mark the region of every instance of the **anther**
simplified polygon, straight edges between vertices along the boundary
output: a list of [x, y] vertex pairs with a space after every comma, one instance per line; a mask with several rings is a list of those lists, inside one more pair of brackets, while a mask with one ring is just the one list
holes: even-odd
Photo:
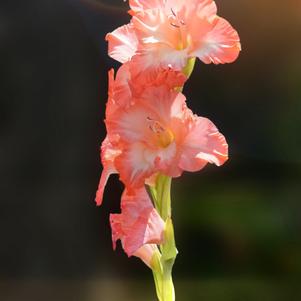
[[180, 28], [180, 26], [176, 24], [172, 23], [169, 24], [177, 28]]
[[174, 17], [177, 17], [176, 13], [174, 11], [172, 7], [171, 10], [171, 11]]

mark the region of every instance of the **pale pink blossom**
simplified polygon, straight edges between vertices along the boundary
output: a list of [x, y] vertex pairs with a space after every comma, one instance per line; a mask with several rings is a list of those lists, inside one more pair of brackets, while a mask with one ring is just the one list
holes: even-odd
[[238, 34], [229, 23], [229, 22], [217, 15], [217, 9], [214, 1], [210, 0], [155, 0], [151, 1], [141, 0], [134, 0], [130, 2], [132, 18], [130, 24], [123, 26], [108, 34], [107, 39], [109, 43], [109, 55], [115, 59], [123, 63], [131, 60], [135, 60], [135, 65], [140, 71], [158, 66], [165, 68], [170, 67], [174, 69], [181, 70], [185, 67], [189, 58], [197, 57], [206, 64], [211, 63], [220, 64], [233, 62], [238, 56], [241, 48]]
[[144, 187], [129, 195], [126, 190], [123, 193], [121, 200], [121, 214], [110, 214], [110, 220], [112, 231], [113, 248], [116, 249], [116, 241], [120, 239], [124, 250], [128, 256], [136, 256], [140, 258], [150, 267], [153, 255], [158, 250], [156, 245], [162, 243], [165, 224], [153, 205]]
[[[139, 73], [129, 62], [120, 67], [116, 75], [116, 79], [114, 79], [114, 70], [112, 69], [108, 72], [109, 78], [108, 100], [106, 108], [106, 120], [110, 120], [114, 114], [119, 114], [120, 110], [125, 110], [131, 106], [136, 98], [148, 87], [152, 86], [156, 87], [164, 83], [169, 90], [183, 85], [186, 79], [186, 77], [180, 72], [169, 69], [154, 69], [149, 72]], [[108, 132], [106, 137], [102, 143], [101, 150], [101, 159], [103, 167], [95, 200], [97, 205], [102, 205], [104, 189], [108, 179], [111, 174], [118, 173], [115, 166], [115, 158], [121, 155], [124, 144], [118, 133], [114, 133]]]
[[[118, 137], [118, 155], [114, 156], [114, 168], [119, 174], [122, 181], [126, 186], [128, 190], [135, 189], [143, 186], [148, 178], [159, 172], [172, 177], [179, 177], [184, 170], [195, 171], [202, 169], [209, 162], [219, 166], [227, 160], [228, 153], [227, 144], [224, 137], [210, 120], [195, 115], [187, 108], [184, 95], [165, 85], [164, 81], [154, 86], [147, 86], [137, 94], [132, 94], [130, 98], [123, 93], [118, 94], [126, 97], [115, 99], [116, 93], [111, 92], [107, 105], [106, 124], [108, 137]], [[131, 81], [127, 83], [130, 88], [123, 87], [123, 90], [136, 90], [135, 82]], [[117, 78], [112, 86], [120, 86]], [[124, 78], [120, 74], [119, 78]]]

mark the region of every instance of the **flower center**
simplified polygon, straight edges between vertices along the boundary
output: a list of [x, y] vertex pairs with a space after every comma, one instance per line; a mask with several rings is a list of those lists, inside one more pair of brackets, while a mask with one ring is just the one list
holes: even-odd
[[183, 19], [179, 18], [178, 14], [175, 12], [173, 8], [171, 8], [171, 13], [168, 17], [171, 26], [172, 26], [178, 30], [180, 38], [180, 40], [177, 46], [176, 47], [177, 50], [181, 50], [186, 48], [187, 46], [187, 42], [185, 38], [185, 29], [183, 28], [186, 24]]
[[155, 144], [156, 142], [157, 146], [164, 148], [168, 147], [174, 140], [174, 136], [172, 132], [167, 128], [164, 127], [160, 122], [153, 119], [149, 117], [147, 117], [147, 119], [149, 123], [149, 128], [150, 130], [153, 134], [155, 139]]

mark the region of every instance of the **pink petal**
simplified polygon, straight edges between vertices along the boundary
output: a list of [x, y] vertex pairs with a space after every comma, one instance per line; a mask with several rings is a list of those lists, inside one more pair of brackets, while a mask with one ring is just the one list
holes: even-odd
[[157, 245], [153, 244], [146, 244], [148, 245], [144, 245], [137, 250], [133, 255], [141, 259], [147, 266], [151, 268], [151, 264], [153, 257], [154, 253], [159, 250], [158, 249]]
[[118, 70], [116, 75], [116, 79], [114, 79], [114, 71], [112, 68], [109, 72], [109, 100], [115, 105], [125, 108], [129, 106], [133, 101], [134, 93], [136, 97], [143, 92], [146, 88], [151, 87], [157, 87], [161, 85], [166, 85], [170, 89], [183, 86], [187, 78], [181, 71], [177, 71], [169, 67], [167, 68], [153, 68], [148, 70], [148, 72], [144, 72], [138, 68], [137, 64], [133, 60], [123, 64]]
[[144, 143], [138, 142], [127, 144], [127, 146], [123, 150], [122, 154], [115, 160], [115, 164], [116, 168], [119, 172], [121, 181], [130, 189], [138, 188], [143, 186], [146, 178], [148, 178], [156, 172], [155, 167], [156, 158], [157, 152], [150, 149]]
[[210, 19], [216, 15], [217, 13], [217, 8], [215, 2], [212, 0], [194, 0], [195, 3], [197, 8], [196, 13], [199, 18], [205, 18]]
[[180, 71], [175, 70], [170, 67], [166, 68], [161, 67], [155, 68], [151, 68], [145, 72], [141, 69], [139, 69], [137, 64], [135, 64], [136, 58], [133, 58], [133, 61], [129, 63], [129, 67], [131, 75], [131, 80], [130, 84], [132, 93], [136, 96], [144, 92], [146, 88], [151, 87], [156, 87], [160, 86], [165, 85], [170, 89], [174, 89], [174, 88], [183, 86], [187, 78], [184, 74]]
[[194, 51], [190, 53], [190, 56], [196, 56], [200, 59], [207, 64], [211, 63], [218, 64], [230, 63], [236, 60], [238, 56], [241, 49], [240, 40], [238, 34], [230, 24], [229, 22], [222, 18], [216, 17], [212, 22], [212, 29], [204, 35], [204, 31], [200, 33], [204, 36], [199, 38], [200, 42]]
[[154, 208], [148, 208], [140, 212], [140, 215], [135, 222], [132, 227], [128, 229], [127, 238], [124, 242], [123, 246], [126, 253], [130, 256], [134, 254], [142, 245], [147, 244], [160, 244], [163, 239], [163, 235], [164, 223], [160, 216]]
[[201, 169], [208, 163], [213, 163], [219, 166], [223, 164], [228, 158], [228, 146], [224, 137], [218, 130], [215, 126], [209, 119], [201, 117], [194, 117], [194, 119], [189, 126], [190, 128], [187, 135], [184, 140], [182, 146], [181, 154], [181, 158], [179, 164], [180, 168], [184, 170], [193, 172]]
[[173, 118], [180, 118], [180, 119], [184, 116], [186, 108], [185, 96], [183, 94], [170, 89], [167, 87], [161, 84], [161, 86], [155, 87], [150, 87], [144, 90], [144, 93], [140, 97], [140, 102], [150, 114], [157, 114], [153, 117], [164, 124], [164, 125], [168, 125]]
[[147, 9], [151, 9], [161, 7], [163, 7], [164, 1], [165, 0], [129, 0], [129, 4], [133, 13], [140, 12]]
[[141, 106], [133, 106], [128, 109], [118, 108], [114, 113], [107, 117], [106, 122], [107, 129], [110, 133], [119, 135], [123, 141], [131, 142], [140, 141], [145, 141], [145, 133], [148, 127], [147, 120], [149, 113]]
[[115, 168], [115, 158], [121, 153], [121, 149], [117, 147], [117, 142], [119, 138], [115, 136], [110, 136], [112, 137], [107, 136], [104, 140], [101, 147], [101, 158], [103, 166], [103, 170], [101, 176], [97, 192], [96, 193], [95, 203], [99, 206], [102, 204], [104, 189], [106, 185], [108, 179], [111, 174], [117, 173], [117, 172]]
[[185, 8], [186, 10], [190, 8], [194, 11], [196, 6], [199, 6], [200, 10], [202, 10], [202, 14], [207, 17], [216, 14], [216, 6], [214, 0], [128, 0], [131, 8], [131, 14], [133, 15], [136, 13], [151, 9], [159, 8], [165, 11], [165, 13], [170, 14], [172, 9], [177, 12]]
[[116, 79], [114, 79], [114, 69], [112, 69], [108, 72], [109, 82], [108, 96], [108, 100], [106, 108], [106, 118], [110, 118], [111, 115], [115, 113], [118, 109], [123, 108], [123, 109], [129, 106], [132, 100], [132, 94], [129, 86], [129, 82], [131, 78], [128, 64], [123, 64], [119, 69], [116, 75]]
[[128, 256], [136, 255], [135, 254], [142, 246], [150, 244], [159, 244], [163, 242], [164, 222], [154, 208], [146, 192], [144, 187], [135, 191], [133, 195], [128, 194], [127, 191], [124, 191], [121, 202], [122, 212], [119, 214], [111, 214], [110, 219], [112, 230], [112, 234], [113, 246], [115, 247], [116, 240], [121, 239], [123, 247]]
[[136, 35], [132, 24], [131, 23], [118, 28], [111, 33], [107, 34], [106, 39], [108, 42], [108, 52], [111, 57], [118, 61], [122, 63], [129, 61], [136, 52], [138, 43]]
[[171, 10], [177, 14], [179, 16], [183, 18], [184, 16], [186, 21], [191, 19], [196, 14], [200, 17], [206, 18], [210, 18], [215, 15], [216, 15], [217, 11], [216, 5], [214, 1], [212, 0], [168, 0], [166, 1], [165, 10], [166, 14], [170, 14]]
[[139, 47], [135, 56], [133, 56], [133, 60], [138, 68], [142, 71], [160, 67], [166, 69], [170, 68], [176, 71], [180, 71], [186, 66], [188, 57], [188, 49], [182, 49], [178, 50], [170, 46], [163, 42], [152, 43], [142, 45], [144, 46]]
[[97, 206], [99, 206], [102, 204], [103, 198], [104, 189], [108, 180], [109, 176], [112, 174], [116, 173], [117, 172], [113, 169], [109, 168], [104, 168], [102, 172], [101, 177], [99, 183], [98, 189], [96, 193], [95, 201]]

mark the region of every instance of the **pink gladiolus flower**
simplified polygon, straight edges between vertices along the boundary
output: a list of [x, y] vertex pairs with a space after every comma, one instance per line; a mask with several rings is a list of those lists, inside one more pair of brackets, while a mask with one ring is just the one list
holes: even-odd
[[172, 268], [178, 253], [175, 240], [171, 206], [171, 183], [173, 177], [178, 177], [185, 171], [195, 172], [200, 170], [210, 163], [220, 166], [228, 159], [228, 146], [225, 138], [209, 119], [195, 115], [187, 106], [185, 97], [181, 92], [194, 67], [196, 58], [207, 64], [211, 63], [218, 64], [231, 63], [237, 58], [241, 49], [240, 40], [237, 32], [227, 21], [217, 15], [217, 8], [214, 0], [129, 0], [131, 20], [129, 24], [120, 27], [106, 36], [109, 55], [123, 64], [114, 76], [114, 70], [109, 70], [109, 87], [105, 121], [107, 135], [101, 145], [101, 159], [103, 168], [95, 200], [97, 205], [101, 205], [106, 184], [111, 174], [118, 174], [125, 187], [121, 200], [121, 213], [110, 215], [113, 249], [119, 239], [126, 255], [139, 257], [153, 272], [158, 300], [175, 301], [175, 293], [172, 278]]
[[[163, 83], [145, 87], [138, 95], [134, 94], [129, 97], [124, 91], [135, 90], [135, 82], [131, 81], [127, 85], [122, 81], [123, 89], [109, 93], [106, 115], [106, 122], [108, 137], [118, 137], [118, 152], [114, 151], [114, 169], [120, 174], [120, 178], [126, 186], [129, 191], [143, 186], [146, 179], [159, 172], [172, 177], [179, 177], [183, 171], [196, 171], [201, 169], [209, 162], [219, 166], [227, 160], [228, 151], [226, 142], [224, 137], [210, 120], [195, 115], [187, 108], [184, 95], [175, 91]], [[114, 87], [120, 87], [122, 83], [118, 80], [124, 78], [122, 74], [117, 74], [116, 80], [109, 86]], [[123, 94], [124, 98], [113, 98]], [[99, 191], [103, 191], [103, 182]], [[124, 71], [120, 69], [118, 73]]]
[[125, 190], [122, 196], [121, 203], [121, 214], [111, 214], [110, 219], [112, 230], [113, 249], [116, 249], [116, 241], [120, 239], [124, 250], [128, 256], [136, 256], [143, 260], [151, 268], [151, 261], [155, 251], [157, 250], [156, 244], [161, 244], [163, 241], [163, 233], [165, 224], [154, 207], [147, 194], [144, 187], [134, 192], [134, 195], [129, 195]]
[[109, 55], [115, 59], [123, 63], [134, 59], [137, 69], [142, 70], [159, 66], [164, 68], [171, 67], [177, 70], [181, 70], [186, 66], [188, 58], [197, 57], [205, 63], [209, 63], [220, 64], [233, 62], [237, 58], [241, 48], [238, 34], [228, 22], [217, 15], [217, 9], [214, 1], [210, 0], [154, 0], [150, 1], [140, 0], [131, 0], [130, 4], [133, 17], [130, 24], [121, 27], [106, 36], [109, 43]]
[[[129, 63], [121, 66], [116, 76], [116, 80], [114, 80], [114, 71], [113, 69], [109, 71], [109, 97], [106, 112], [106, 119], [109, 120], [113, 114], [117, 113], [122, 108], [126, 109], [134, 100], [133, 95], [139, 96], [146, 87], [162, 85], [162, 81], [170, 89], [184, 85], [186, 78], [182, 73], [168, 69], [153, 70], [149, 72], [143, 73], [137, 72]], [[121, 154], [122, 150], [122, 145], [119, 134], [113, 134], [108, 133], [101, 146], [101, 159], [103, 168], [95, 200], [97, 205], [101, 205], [105, 186], [110, 175], [118, 172], [115, 166], [115, 158]]]

